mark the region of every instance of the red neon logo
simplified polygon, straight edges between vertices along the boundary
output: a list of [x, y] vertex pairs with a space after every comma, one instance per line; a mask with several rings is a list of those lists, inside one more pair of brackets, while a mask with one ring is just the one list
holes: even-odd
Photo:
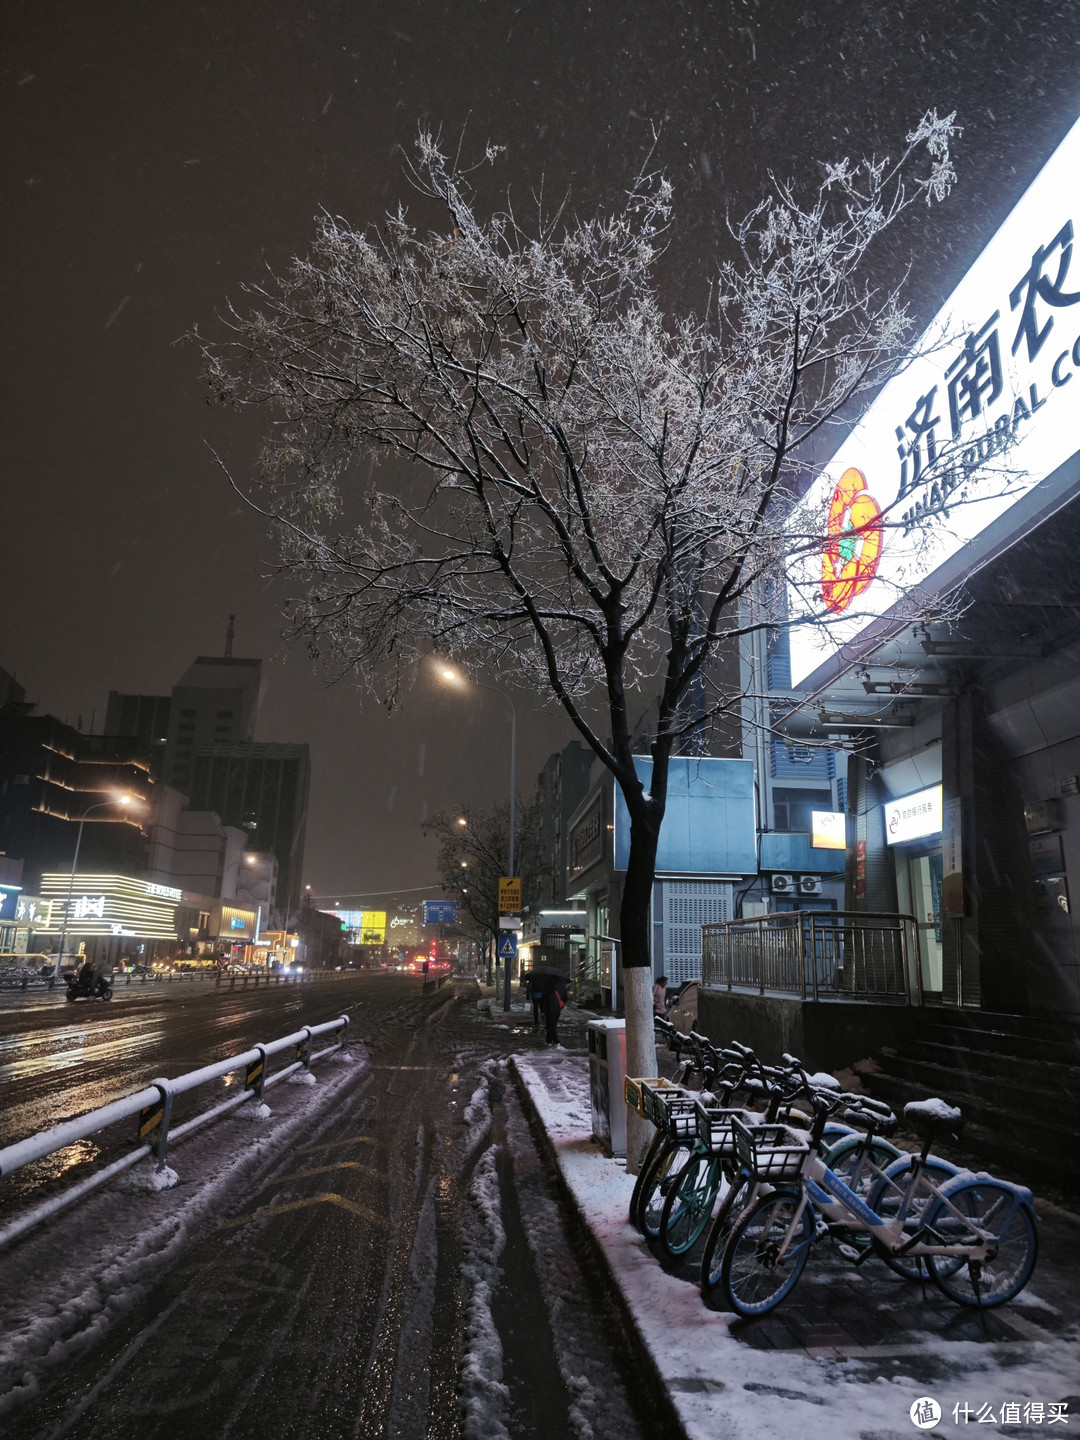
[[828, 540], [822, 556], [822, 587], [824, 603], [831, 612], [839, 614], [849, 606], [854, 598], [868, 587], [876, 573], [883, 541], [880, 507], [866, 489], [866, 479], [859, 470], [852, 467], [844, 472], [832, 496], [827, 523]]

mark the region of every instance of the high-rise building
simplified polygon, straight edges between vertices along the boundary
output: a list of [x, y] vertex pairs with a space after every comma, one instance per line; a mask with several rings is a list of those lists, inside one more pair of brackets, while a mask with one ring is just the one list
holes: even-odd
[[246, 744], [253, 740], [260, 692], [261, 660], [226, 657], [198, 657], [173, 688], [169, 713], [164, 759], [164, 780], [190, 797], [195, 751], [201, 747]]
[[164, 757], [168, 734], [171, 703], [171, 696], [135, 695], [109, 692], [105, 729], [105, 734], [138, 739], [148, 750], [154, 777], [159, 780], [164, 779]]
[[230, 745], [219, 743], [196, 747], [193, 758], [189, 798], [191, 809], [216, 812], [225, 826], [235, 826], [249, 833], [249, 849], [272, 852], [278, 863], [277, 905], [285, 920], [300, 901], [310, 773], [309, 747], [305, 744], [249, 743]]

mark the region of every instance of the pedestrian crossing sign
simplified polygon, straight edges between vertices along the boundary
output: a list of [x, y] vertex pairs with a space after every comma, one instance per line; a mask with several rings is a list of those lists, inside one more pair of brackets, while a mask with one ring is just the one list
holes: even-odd
[[517, 935], [511, 932], [503, 932], [499, 938], [497, 951], [499, 959], [508, 961], [517, 958]]

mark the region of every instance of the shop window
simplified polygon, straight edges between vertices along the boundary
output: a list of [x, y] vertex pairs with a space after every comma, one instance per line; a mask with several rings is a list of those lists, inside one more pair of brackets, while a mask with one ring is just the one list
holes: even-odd
[[832, 810], [832, 794], [827, 790], [776, 788], [773, 792], [774, 827], [777, 831], [798, 832], [809, 832], [811, 828], [811, 812], [815, 810]]

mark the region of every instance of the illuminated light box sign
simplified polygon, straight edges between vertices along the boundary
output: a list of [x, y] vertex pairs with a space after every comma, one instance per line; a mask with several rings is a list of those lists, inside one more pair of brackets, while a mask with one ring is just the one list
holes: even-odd
[[811, 849], [846, 850], [846, 815], [842, 812], [811, 811]]
[[32, 926], [36, 925], [45, 928], [49, 927], [51, 919], [51, 903], [42, 897], [27, 895], [20, 895], [17, 904], [15, 918], [17, 924]]
[[334, 914], [341, 922], [344, 930], [358, 933], [359, 943], [363, 945], [383, 945], [385, 941], [387, 922], [387, 911], [334, 910], [328, 913]]
[[[943, 307], [915, 349], [917, 357], [879, 395], [813, 486], [792, 525], [802, 534], [826, 528], [825, 547], [790, 566], [789, 600], [793, 617], [826, 617], [794, 626], [791, 635], [792, 684], [800, 685], [850, 646], [840, 663], [851, 664], [865, 644], [889, 626], [888, 615], [916, 586], [933, 593], [949, 590], [1008, 539], [1030, 525], [1039, 510], [1067, 496], [1074, 477], [1057, 475], [1053, 494], [1030, 494], [1079, 450], [1075, 417], [1080, 409], [1080, 125], [1078, 120]], [[871, 635], [862, 635], [875, 621], [885, 620]]]
[[70, 936], [108, 936], [122, 934], [148, 939], [177, 939], [176, 904], [170, 899], [148, 894], [147, 882], [113, 874], [76, 874], [73, 884], [70, 873], [45, 873], [41, 881], [42, 899], [50, 904], [49, 931], [59, 931], [67, 909], [67, 925]]
[[16, 919], [21, 888], [16, 886], [0, 885], [0, 920], [7, 921]]
[[924, 790], [890, 802], [883, 806], [887, 844], [901, 843], [939, 834], [943, 827], [942, 787], [937, 785]]

